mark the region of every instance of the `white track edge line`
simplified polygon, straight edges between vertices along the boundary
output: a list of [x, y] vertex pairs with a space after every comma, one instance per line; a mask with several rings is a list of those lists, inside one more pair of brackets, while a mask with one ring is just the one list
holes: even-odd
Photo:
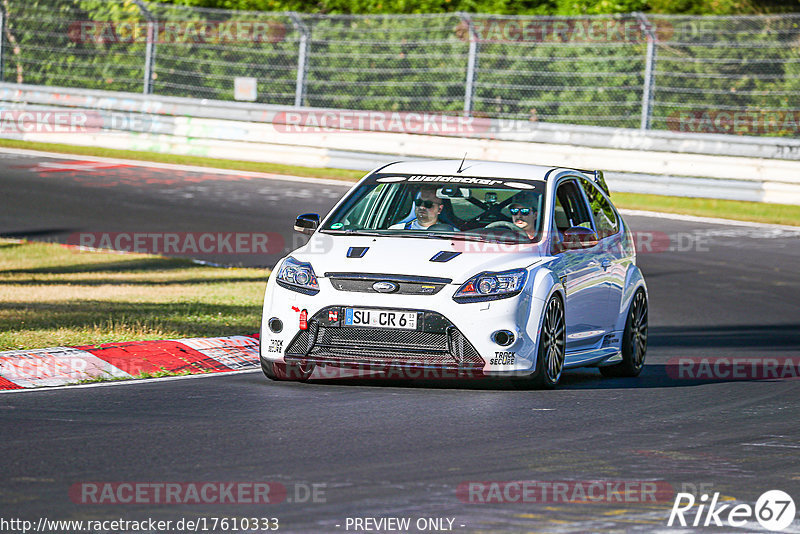
[[181, 170], [191, 172], [202, 172], [225, 175], [234, 175], [285, 181], [322, 184], [352, 187], [357, 182], [353, 181], [323, 178], [317, 178], [242, 170], [200, 166], [154, 162], [143, 160], [132, 160], [84, 155], [56, 153], [26, 149], [18, 149], [6, 147], [0, 147], [0, 152], [50, 158], [77, 160], [129, 165], [139, 167], [149, 167], [167, 170]]
[[257, 372], [261, 369], [246, 369], [248, 370], [227, 371], [195, 374], [183, 376], [175, 376], [120, 380], [114, 380], [85, 384], [79, 384], [55, 386], [45, 386], [34, 388], [13, 389], [7, 390], [0, 390], [0, 394], [24, 393], [61, 390], [68, 389], [80, 389], [100, 387], [120, 386], [127, 385], [127, 386], [148, 383], [172, 381], [178, 380], [215, 377]]

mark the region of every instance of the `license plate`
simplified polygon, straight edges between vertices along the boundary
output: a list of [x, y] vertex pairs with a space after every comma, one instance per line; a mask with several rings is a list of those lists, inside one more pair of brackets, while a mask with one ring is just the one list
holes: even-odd
[[417, 313], [415, 312], [351, 308], [345, 308], [345, 326], [364, 326], [384, 328], [396, 328], [414, 330], [417, 328]]

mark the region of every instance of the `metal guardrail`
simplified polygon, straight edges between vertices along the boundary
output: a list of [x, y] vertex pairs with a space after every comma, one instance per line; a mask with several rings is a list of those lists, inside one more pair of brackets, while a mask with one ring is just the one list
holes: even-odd
[[[599, 127], [502, 119], [471, 118], [469, 123], [474, 126], [440, 133], [438, 135], [615, 149], [775, 159], [800, 160], [800, 139], [770, 138], [716, 134], [677, 133], [665, 131]], [[187, 98], [140, 95], [135, 93], [0, 83], [0, 103], [7, 109], [28, 105], [104, 110], [121, 112], [150, 114], [147, 120], [130, 122], [124, 129], [137, 129], [142, 132], [159, 133], [170, 133], [174, 121], [171, 117], [189, 117], [261, 123], [286, 122], [288, 113], [295, 111], [308, 114], [337, 113], [337, 111], [311, 108]], [[115, 125], [109, 122], [106, 127], [113, 130]], [[297, 141], [296, 135], [287, 138]]]
[[336, 116], [371, 112], [302, 109], [247, 103], [237, 103], [102, 91], [0, 84], [0, 107], [19, 119], [22, 111], [63, 109], [75, 114], [85, 126], [53, 133], [42, 127], [12, 133], [0, 131], [0, 136], [37, 141], [197, 155], [217, 158], [367, 170], [399, 156], [405, 158], [453, 158], [468, 153], [469, 158], [549, 164], [569, 167], [606, 169], [611, 187], [623, 191], [800, 204], [800, 140], [772, 140], [719, 135], [694, 135], [594, 127], [539, 124], [534, 130], [505, 132], [492, 129], [499, 119], [475, 119], [473, 131], [437, 132], [437, 136], [386, 129], [373, 130], [309, 128], [297, 128], [291, 117], [331, 113]]
[[544, 17], [467, 14], [346, 16], [219, 10], [150, 2], [113, 0], [4, 0], [2, 21], [6, 25], [0, 40], [0, 81], [234, 101], [236, 78], [254, 78], [257, 103], [301, 107], [461, 113], [470, 116], [548, 124], [570, 124], [663, 131], [763, 135], [781, 138], [800, 138], [800, 60], [796, 51], [800, 32], [800, 15], [701, 17], [632, 14], [616, 16]]

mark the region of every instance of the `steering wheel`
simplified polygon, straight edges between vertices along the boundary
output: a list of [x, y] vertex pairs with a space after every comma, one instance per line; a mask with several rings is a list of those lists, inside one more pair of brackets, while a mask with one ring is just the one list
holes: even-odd
[[489, 229], [490, 228], [505, 228], [513, 230], [519, 233], [524, 233], [524, 230], [520, 228], [511, 222], [507, 221], [497, 221], [487, 225], [485, 228]]

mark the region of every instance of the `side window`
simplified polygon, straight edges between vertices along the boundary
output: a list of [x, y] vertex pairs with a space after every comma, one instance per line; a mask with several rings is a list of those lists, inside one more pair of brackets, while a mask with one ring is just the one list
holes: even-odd
[[619, 230], [619, 221], [615, 212], [610, 204], [597, 188], [596, 186], [586, 179], [581, 179], [581, 184], [589, 201], [590, 208], [593, 215], [598, 235], [600, 239], [616, 234]]
[[555, 228], [553, 233], [554, 237], [553, 244], [553, 253], [557, 254], [563, 251], [563, 246], [562, 239], [564, 231], [571, 227], [579, 226], [592, 229], [591, 217], [588, 210], [580, 189], [575, 181], [571, 180], [560, 184], [556, 192], [554, 211], [554, 222]]
[[574, 227], [579, 226], [592, 229], [591, 219], [583, 197], [577, 185], [574, 181], [570, 180], [561, 184], [558, 188], [556, 195], [555, 216], [556, 225], [559, 231], [563, 231], [570, 227]]

